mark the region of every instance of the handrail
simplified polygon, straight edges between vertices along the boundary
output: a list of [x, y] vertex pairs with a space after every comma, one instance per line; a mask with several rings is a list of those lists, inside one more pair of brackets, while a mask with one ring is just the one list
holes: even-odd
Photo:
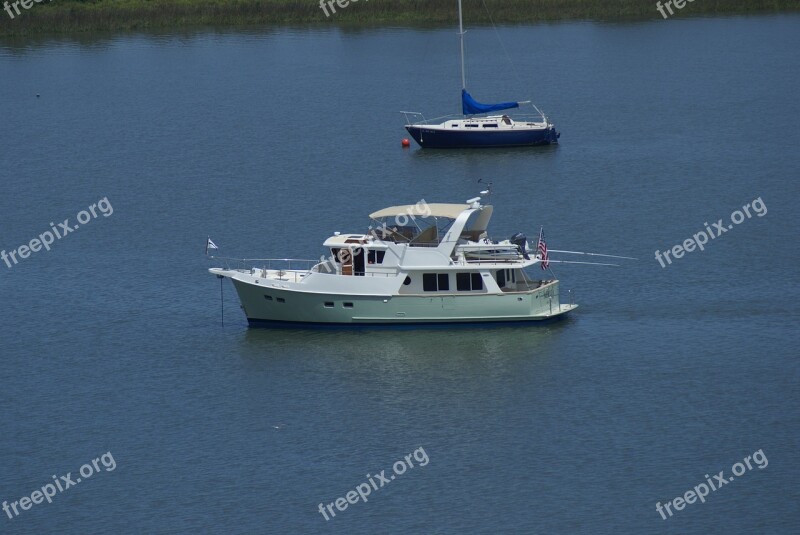
[[[254, 258], [246, 259], [210, 256], [209, 258], [224, 261], [225, 269], [235, 271], [254, 274], [259, 271], [263, 279], [270, 280], [289, 280], [290, 275], [297, 282], [314, 271], [315, 266], [328, 262], [324, 260], [299, 259], [285, 258]], [[395, 277], [399, 275], [395, 272], [365, 272], [358, 275], [354, 274], [350, 276]], [[317, 271], [321, 274], [326, 274], [343, 276], [339, 268], [332, 272]], [[280, 278], [274, 279], [267, 276], [267, 272], [277, 272]], [[302, 268], [293, 267], [291, 262], [304, 264]], [[288, 263], [288, 266], [274, 266], [273, 263]], [[284, 275], [288, 278], [283, 279]]]
[[[404, 114], [419, 115], [423, 119], [420, 121], [413, 121], [406, 115], [406, 123], [410, 126], [420, 126], [426, 124], [439, 123], [447, 120], [472, 119], [489, 119], [489, 116], [484, 114], [466, 116], [457, 114], [451, 114], [428, 119], [421, 113], [415, 112], [399, 112]], [[491, 117], [502, 117], [502, 115], [507, 115], [515, 122], [541, 122], [546, 124], [550, 124], [548, 118], [543, 114], [537, 114], [531, 113], [521, 114], [507, 113]]]
[[245, 258], [227, 257], [209, 256], [210, 259], [222, 260], [231, 261], [231, 260], [236, 261], [250, 262], [255, 261], [291, 261], [314, 262], [319, 262], [319, 260], [313, 259], [286, 258]]
[[400, 111], [399, 113], [403, 114], [407, 125], [422, 124], [419, 122], [415, 123], [412, 119], [409, 118], [409, 115], [413, 116], [417, 116], [421, 117], [421, 122], [426, 122], [424, 114], [420, 112], [404, 111]]
[[[223, 261], [226, 269], [251, 270], [255, 262], [263, 265], [258, 269], [273, 269], [273, 263], [283, 263], [288, 265], [282, 266], [278, 269], [293, 270], [292, 263], [301, 263], [303, 271], [311, 271], [312, 267], [321, 262], [320, 260], [289, 258], [238, 258], [209, 256], [209, 258], [214, 260]], [[294, 269], [297, 270], [297, 265]]]

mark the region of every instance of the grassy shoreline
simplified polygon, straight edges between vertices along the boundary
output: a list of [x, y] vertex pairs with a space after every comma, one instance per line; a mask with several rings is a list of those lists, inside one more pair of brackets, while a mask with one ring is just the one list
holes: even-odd
[[[457, 18], [456, 3], [450, 0], [358, 0], [343, 8], [333, 5], [335, 12], [326, 17], [317, 0], [42, 0], [24, 0], [33, 4], [27, 10], [20, 6], [20, 16], [12, 8], [13, 20], [6, 11], [0, 11], [0, 35], [58, 34], [97, 31], [119, 31], [186, 28], [202, 26], [227, 27], [262, 25], [305, 25], [327, 27], [334, 25], [391, 26], [453, 25]], [[486, 0], [486, 10], [481, 0], [464, 0], [465, 25], [488, 25], [492, 20], [498, 24], [513, 24], [571, 20], [600, 20], [604, 21], [662, 19], [655, 7], [655, 0]], [[696, 0], [676, 10], [674, 17], [757, 14], [800, 12], [800, 0]]]

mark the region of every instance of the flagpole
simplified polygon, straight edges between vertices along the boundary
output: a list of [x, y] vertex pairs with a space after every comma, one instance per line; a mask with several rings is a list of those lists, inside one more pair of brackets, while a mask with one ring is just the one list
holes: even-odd
[[540, 226], [540, 234], [539, 234], [536, 246], [536, 255], [540, 258], [540, 262], [542, 262], [540, 245], [541, 245], [542, 234], [543, 230], [543, 226]]
[[221, 275], [217, 275], [217, 276], [220, 280], [220, 285], [221, 307], [221, 324], [223, 328], [224, 326], [224, 309], [223, 288], [223, 281], [224, 277]]

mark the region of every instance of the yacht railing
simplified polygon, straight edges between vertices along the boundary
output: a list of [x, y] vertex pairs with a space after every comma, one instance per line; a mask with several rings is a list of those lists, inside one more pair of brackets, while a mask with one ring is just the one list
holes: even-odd
[[[488, 119], [488, 115], [472, 115], [466, 116], [458, 114], [451, 114], [428, 119], [421, 112], [403, 111], [399, 111], [404, 115], [406, 122], [406, 126], [417, 126], [427, 124], [438, 124], [450, 120], [475, 119]], [[507, 115], [515, 122], [525, 122], [542, 123], [551, 124], [547, 116], [534, 107], [537, 113], [516, 113], [510, 110], [506, 113], [500, 112], [490, 112], [493, 117]]]
[[533, 114], [527, 114], [523, 115], [509, 115], [511, 119], [515, 122], [523, 122], [544, 123], [549, 124], [548, 120], [545, 116]]
[[359, 272], [358, 274], [354, 274], [351, 276], [362, 277], [360, 276], [373, 277], [397, 277], [397, 273], [383, 272], [365, 272], [363, 273]]
[[[464, 115], [454, 114], [450, 114], [429, 119], [426, 118], [423, 113], [406, 111], [402, 111], [398, 113], [404, 114], [406, 121], [406, 125], [416, 126], [426, 124], [434, 124], [446, 121], [447, 120], [464, 119]], [[413, 118], [420, 118], [416, 120], [409, 119], [409, 116]]]
[[[331, 260], [317, 260], [282, 258], [256, 258], [246, 259], [219, 257], [212, 256], [208, 258], [224, 262], [225, 269], [255, 275], [259, 275], [264, 278], [268, 278], [268, 272], [278, 272], [277, 280], [298, 282], [310, 273], [318, 266], [327, 265], [325, 269], [316, 271], [319, 273], [344, 276], [341, 265], [332, 266]], [[396, 277], [398, 273], [389, 271], [357, 272], [353, 271], [351, 276], [390, 277]]]
[[[427, 122], [424, 115], [421, 112], [403, 111], [398, 112], [405, 116], [406, 125], [422, 124]], [[415, 118], [420, 118], [416, 120], [412, 120]], [[413, 117], [410, 120], [409, 116]]]
[[506, 267], [510, 264], [518, 264], [524, 261], [524, 257], [521, 254], [514, 257], [498, 257], [488, 253], [484, 255], [476, 254], [471, 254], [470, 257], [460, 255], [455, 258], [451, 258], [454, 265], [464, 266], [477, 264], [484, 265], [493, 265]]
[[211, 256], [209, 258], [223, 262], [225, 268], [229, 270], [248, 271], [255, 269], [264, 270], [311, 271], [311, 268], [320, 263], [320, 260], [284, 258], [232, 258]]

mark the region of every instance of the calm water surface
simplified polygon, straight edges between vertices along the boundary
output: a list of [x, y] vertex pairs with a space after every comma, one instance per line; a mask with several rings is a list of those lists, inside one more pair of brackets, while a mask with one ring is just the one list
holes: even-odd
[[[798, 197], [800, 16], [615, 23], [577, 23], [501, 28], [502, 47], [491, 28], [468, 32], [468, 85], [477, 100], [532, 99], [552, 116], [562, 133], [560, 146], [528, 150], [432, 152], [401, 149], [403, 109], [435, 116], [459, 111], [458, 39], [453, 30], [279, 30], [20, 41], [0, 44], [0, 248], [9, 252], [106, 197], [113, 208], [52, 245], [0, 271], [0, 429], [0, 500], [17, 500], [110, 451], [116, 464], [12, 519], [0, 512], [2, 533], [788, 533], [800, 531], [800, 421]], [[494, 181], [492, 234], [500, 239], [544, 225], [550, 248], [608, 252], [640, 258], [621, 268], [554, 265], [564, 290], [572, 289], [581, 308], [567, 321], [536, 327], [403, 331], [333, 331], [249, 330], [230, 284], [224, 287], [225, 327], [220, 326], [219, 282], [208, 274], [202, 247], [209, 234], [227, 256], [315, 258], [331, 231], [365, 231], [368, 213], [385, 206], [419, 201], [460, 202], [478, 193], [478, 179]], [[663, 269], [653, 251], [666, 250], [760, 196], [767, 209]], [[328, 521], [317, 510], [422, 446], [429, 459]], [[769, 461], [663, 521], [656, 508], [759, 450]]]

